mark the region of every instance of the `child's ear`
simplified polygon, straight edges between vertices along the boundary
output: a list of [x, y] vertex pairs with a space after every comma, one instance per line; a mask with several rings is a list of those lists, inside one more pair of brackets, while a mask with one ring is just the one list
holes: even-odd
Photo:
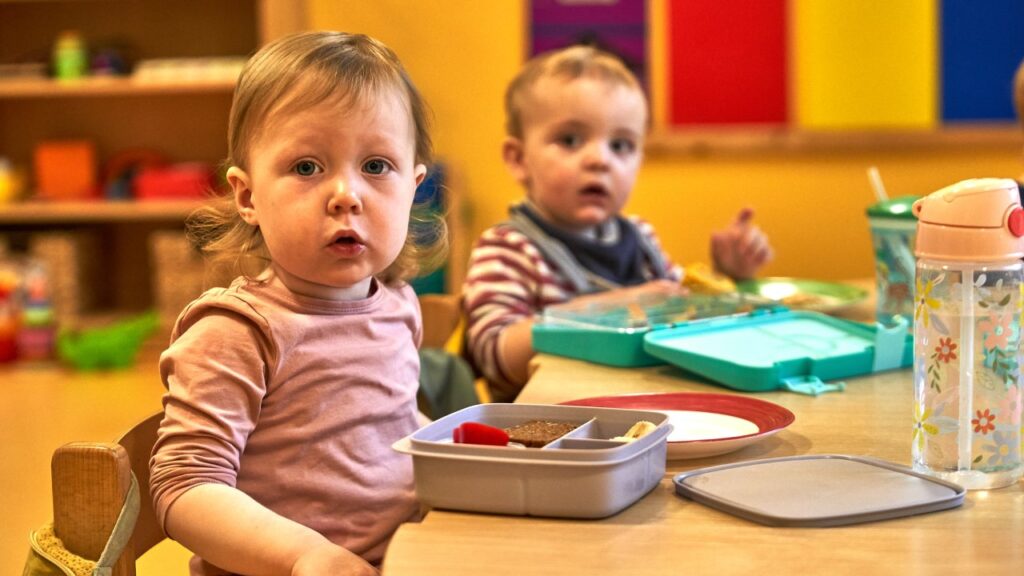
[[510, 172], [517, 182], [525, 185], [527, 180], [527, 174], [523, 159], [524, 161], [523, 145], [520, 139], [513, 137], [507, 137], [503, 143], [502, 152], [505, 163]]
[[414, 170], [416, 186], [419, 186], [425, 178], [427, 171], [427, 167], [423, 164], [417, 164]]
[[236, 207], [242, 219], [248, 224], [254, 226], [258, 226], [258, 217], [256, 209], [252, 201], [252, 192], [250, 176], [243, 170], [236, 166], [231, 166], [226, 173], [226, 178], [233, 192]]

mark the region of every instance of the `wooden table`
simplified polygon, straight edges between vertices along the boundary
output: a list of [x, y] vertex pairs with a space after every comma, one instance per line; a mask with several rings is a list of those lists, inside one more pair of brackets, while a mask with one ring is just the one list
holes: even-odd
[[[762, 393], [755, 396], [784, 406], [797, 415], [793, 425], [773, 436], [731, 454], [695, 460], [669, 461], [664, 480], [653, 491], [625, 511], [604, 520], [569, 520], [431, 511], [422, 523], [401, 526], [390, 546], [384, 564], [385, 575], [570, 574], [688, 575], [711, 574], [952, 574], [1024, 574], [1024, 483], [993, 491], [969, 492], [962, 507], [948, 511], [859, 525], [830, 528], [770, 528], [720, 512], [676, 495], [670, 478], [676, 473], [702, 467], [760, 458], [829, 453], [868, 456], [910, 465], [913, 389], [911, 370], [907, 369], [847, 380], [847, 391], [813, 397], [784, 392]], [[675, 368], [617, 369], [554, 356], [538, 356], [538, 368], [517, 401], [525, 403], [553, 403], [596, 395], [687, 391], [731, 393], [728, 389], [696, 381]], [[852, 316], [871, 315], [869, 302]]]

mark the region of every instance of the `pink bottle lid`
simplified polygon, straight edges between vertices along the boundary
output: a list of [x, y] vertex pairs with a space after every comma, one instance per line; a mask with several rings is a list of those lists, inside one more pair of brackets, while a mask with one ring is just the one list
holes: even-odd
[[913, 203], [913, 211], [918, 219], [915, 253], [916, 257], [965, 262], [1016, 259], [1024, 257], [1024, 213], [1019, 196], [1016, 182], [1012, 179], [981, 178], [964, 180], [937, 191]]

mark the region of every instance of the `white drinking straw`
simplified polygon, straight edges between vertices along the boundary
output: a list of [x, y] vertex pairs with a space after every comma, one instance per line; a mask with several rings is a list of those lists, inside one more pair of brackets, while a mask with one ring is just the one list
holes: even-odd
[[[892, 253], [896, 263], [901, 269], [906, 278], [913, 280], [915, 273], [915, 260], [907, 241], [901, 237], [884, 234], [883, 241], [888, 249]], [[877, 167], [873, 165], [867, 168], [868, 178], [875, 195], [879, 202], [886, 202], [889, 198]]]
[[880, 202], [888, 200], [889, 198], [881, 178], [878, 168], [872, 165], [867, 168], [867, 174], [871, 185], [877, 198]]

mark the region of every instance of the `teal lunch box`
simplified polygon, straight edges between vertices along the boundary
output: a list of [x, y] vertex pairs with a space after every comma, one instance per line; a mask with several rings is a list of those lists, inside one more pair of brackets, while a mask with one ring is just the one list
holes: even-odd
[[713, 319], [662, 330], [653, 330], [644, 336], [644, 350], [650, 355], [734, 389], [744, 391], [765, 391], [781, 389], [808, 394], [844, 389], [843, 382], [827, 383], [838, 379], [909, 366], [913, 358], [913, 335], [907, 332], [906, 322], [901, 318], [896, 326], [869, 325], [833, 317], [821, 313], [784, 311], [777, 313]]
[[532, 328], [533, 347], [536, 351], [575, 358], [601, 364], [619, 367], [641, 367], [665, 364], [665, 360], [650, 354], [644, 348], [644, 338], [649, 333], [691, 323], [703, 319], [750, 313], [759, 314], [786, 309], [761, 296], [735, 293], [720, 295], [683, 295], [671, 293], [645, 294], [625, 301], [617, 299], [575, 301], [549, 307], [542, 312]]

